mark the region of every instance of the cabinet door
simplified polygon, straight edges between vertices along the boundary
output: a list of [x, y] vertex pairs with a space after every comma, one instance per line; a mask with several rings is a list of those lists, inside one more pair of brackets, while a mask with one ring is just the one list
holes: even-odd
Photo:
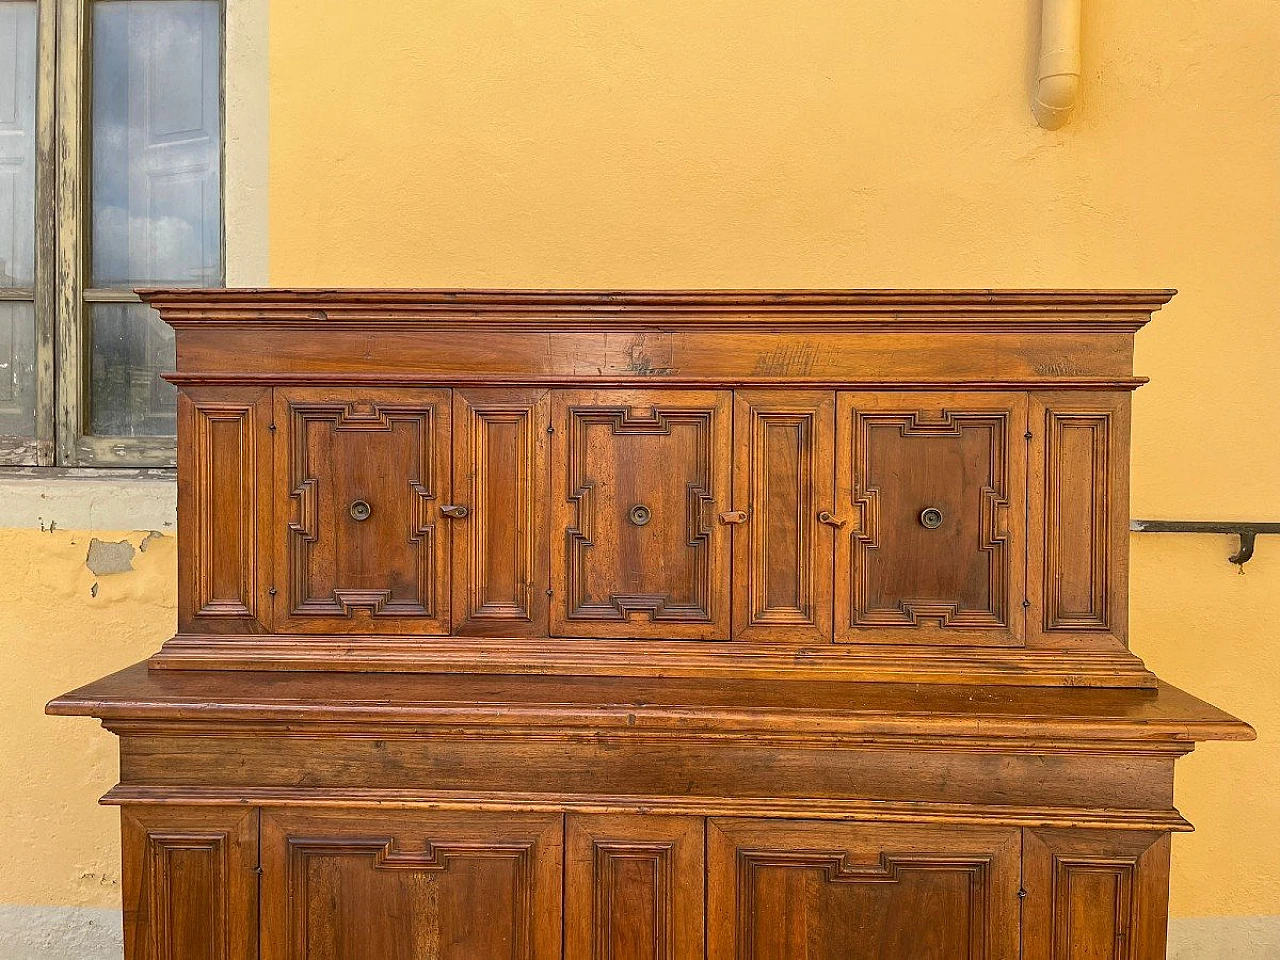
[[1168, 833], [1038, 829], [1025, 830], [1023, 957], [1027, 960], [1165, 960], [1166, 937], [1169, 884], [1169, 837]]
[[1019, 831], [1011, 828], [948, 827], [739, 820], [711, 820], [708, 827], [708, 957], [712, 960], [844, 960], [855, 957], [925, 960], [1004, 960], [1018, 956]]
[[1030, 452], [1028, 646], [1123, 646], [1127, 638], [1127, 580], [1129, 529], [1129, 393], [1076, 392], [1032, 394], [1029, 427], [1032, 437]]
[[552, 633], [559, 636], [724, 640], [730, 635], [728, 531], [717, 514], [728, 510], [730, 497], [731, 394], [723, 391], [635, 391], [557, 391], [551, 400], [555, 450], [552, 459]]
[[735, 393], [734, 452], [734, 507], [739, 512], [733, 533], [734, 595], [734, 639], [764, 641], [830, 642], [832, 638], [832, 576], [833, 526], [818, 520], [829, 518], [834, 507], [833, 393], [824, 391], [755, 391]]
[[122, 809], [124, 945], [126, 960], [258, 960], [258, 815], [256, 809], [213, 807], [196, 808], [131, 806]]
[[268, 388], [187, 386], [179, 392], [177, 404], [178, 444], [179, 600], [179, 633], [261, 634], [271, 630], [271, 497], [272, 415], [271, 392]]
[[836, 640], [843, 642], [1021, 646], [1024, 621], [1027, 399], [1023, 393], [839, 393], [837, 409], [837, 492], [839, 529], [836, 551]]
[[567, 820], [565, 899], [565, 960], [704, 960], [704, 822], [701, 818], [634, 815], [570, 815]]
[[549, 392], [495, 389], [454, 391], [454, 496], [470, 513], [452, 523], [453, 621], [455, 633], [462, 635], [545, 636], [547, 631], [547, 495], [546, 456], [549, 420]]
[[276, 630], [281, 632], [445, 634], [449, 631], [449, 568], [447, 522], [440, 508], [450, 503], [450, 395], [448, 390], [388, 390], [280, 389], [275, 399], [277, 509], [284, 512], [276, 521], [278, 533]]
[[262, 824], [263, 960], [418, 960], [559, 960], [561, 953], [562, 817], [555, 815], [369, 811], [365, 810], [299, 811], [264, 811]]

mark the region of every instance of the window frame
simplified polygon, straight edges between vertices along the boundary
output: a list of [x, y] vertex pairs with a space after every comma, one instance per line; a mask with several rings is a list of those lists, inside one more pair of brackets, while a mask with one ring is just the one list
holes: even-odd
[[[90, 303], [137, 303], [140, 299], [128, 289], [90, 287], [92, 209], [89, 185], [92, 174], [92, 4], [100, 0], [37, 0], [37, 22], [35, 274], [33, 288], [0, 289], [0, 300], [34, 300], [36, 427], [34, 441], [0, 438], [0, 466], [127, 468], [173, 467], [176, 463], [176, 437], [99, 437], [88, 432], [91, 397], [91, 344], [88, 310]], [[227, 0], [219, 0], [218, 79], [219, 101], [220, 284], [226, 284], [226, 148]]]

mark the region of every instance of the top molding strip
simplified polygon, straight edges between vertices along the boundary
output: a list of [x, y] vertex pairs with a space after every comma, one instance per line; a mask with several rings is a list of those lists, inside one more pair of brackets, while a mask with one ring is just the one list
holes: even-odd
[[617, 323], [620, 317], [657, 320], [663, 324], [705, 326], [730, 321], [734, 324], [883, 324], [895, 321], [970, 322], [1046, 325], [1083, 322], [1136, 330], [1174, 296], [1175, 290], [769, 290], [639, 291], [381, 289], [179, 289], [141, 288], [136, 292], [169, 322], [306, 321], [374, 322], [424, 320], [436, 323], [482, 322], [500, 325], [521, 325]]

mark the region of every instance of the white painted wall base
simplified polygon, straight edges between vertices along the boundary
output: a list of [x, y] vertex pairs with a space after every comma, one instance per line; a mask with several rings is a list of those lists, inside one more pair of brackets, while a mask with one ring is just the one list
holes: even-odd
[[[0, 906], [0, 960], [122, 960], [122, 941], [120, 912], [112, 909], [62, 907]], [[1170, 924], [1168, 960], [1280, 960], [1280, 917], [1174, 918]]]
[[54, 907], [0, 905], [0, 960], [121, 960], [123, 955], [121, 914], [119, 910], [106, 908]]
[[176, 528], [176, 481], [165, 477], [131, 477], [127, 479], [112, 479], [106, 471], [62, 471], [60, 476], [51, 476], [37, 468], [0, 471], [0, 528], [25, 528], [108, 531], [153, 530], [172, 535]]
[[1168, 960], [1280, 960], [1280, 916], [1261, 917], [1219, 917], [1171, 918], [1169, 929]]

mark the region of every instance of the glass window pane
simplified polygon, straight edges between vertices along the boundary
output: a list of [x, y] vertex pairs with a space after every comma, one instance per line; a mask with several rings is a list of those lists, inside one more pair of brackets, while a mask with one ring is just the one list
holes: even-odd
[[160, 373], [173, 370], [175, 363], [174, 334], [151, 307], [136, 303], [93, 303], [87, 305], [91, 330], [91, 433], [100, 436], [171, 436], [175, 434], [176, 389], [160, 378]]
[[35, 321], [33, 304], [28, 301], [0, 301], [0, 436], [34, 437], [35, 432]]
[[92, 21], [92, 285], [100, 288], [149, 283], [181, 285], [219, 285], [222, 277], [221, 224], [220, 8], [218, 0], [95, 0]]
[[36, 55], [36, 3], [28, 2], [0, 2], [0, 287], [29, 287], [33, 285], [34, 261]]

